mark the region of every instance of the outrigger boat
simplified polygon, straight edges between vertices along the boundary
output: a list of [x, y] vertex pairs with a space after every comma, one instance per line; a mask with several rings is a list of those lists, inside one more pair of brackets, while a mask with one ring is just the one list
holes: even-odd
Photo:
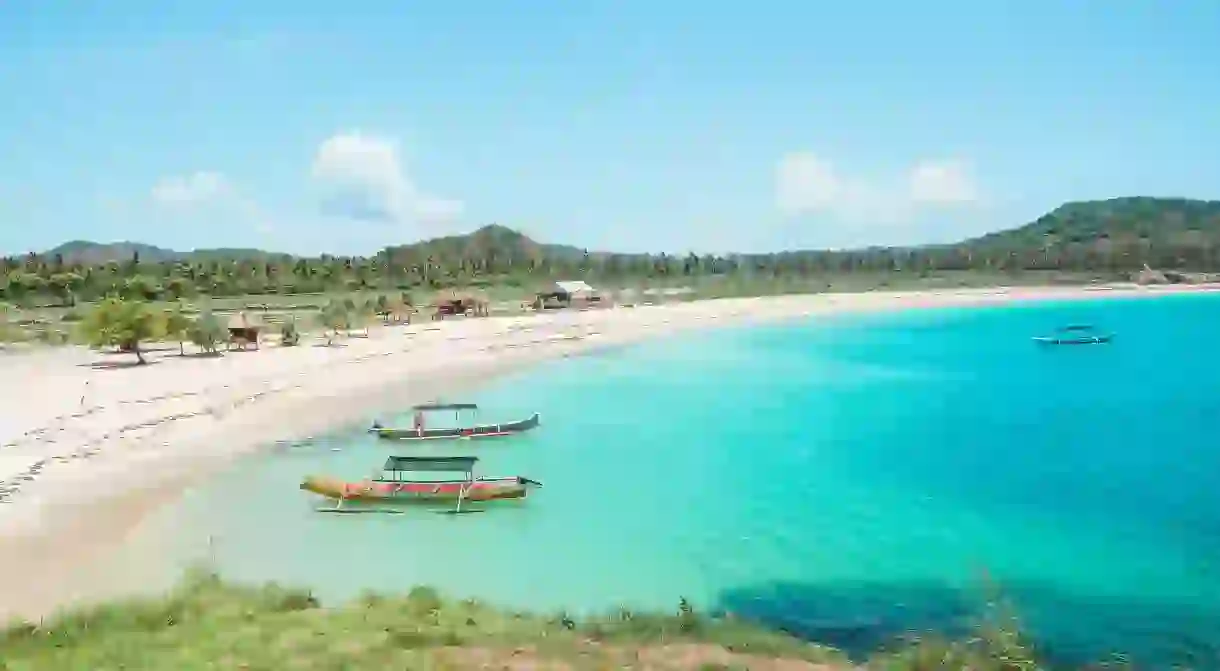
[[1099, 333], [1092, 325], [1084, 324], [1074, 324], [1059, 329], [1051, 336], [1034, 336], [1033, 340], [1041, 344], [1066, 345], [1099, 344], [1107, 343], [1113, 340], [1115, 334], [1109, 333]]
[[534, 413], [530, 418], [501, 424], [480, 424], [443, 428], [426, 428], [425, 423], [427, 412], [452, 411], [459, 424], [463, 421], [462, 412], [477, 412], [478, 406], [473, 403], [433, 403], [413, 406], [414, 427], [410, 429], [385, 427], [375, 421], [368, 431], [383, 439], [408, 440], [450, 439], [498, 437], [524, 432], [540, 425], [540, 413]]
[[[541, 483], [521, 476], [487, 477], [476, 477], [474, 473], [478, 458], [471, 456], [445, 457], [413, 457], [391, 456], [386, 461], [381, 476], [362, 482], [349, 482], [326, 476], [307, 476], [299, 488], [335, 501], [333, 508], [319, 508], [320, 512], [403, 512], [392, 508], [376, 508], [383, 505], [455, 503], [455, 509], [449, 512], [461, 513], [464, 503], [525, 498], [531, 489], [541, 487]], [[446, 473], [462, 477], [441, 479], [417, 479], [410, 476], [415, 473]]]

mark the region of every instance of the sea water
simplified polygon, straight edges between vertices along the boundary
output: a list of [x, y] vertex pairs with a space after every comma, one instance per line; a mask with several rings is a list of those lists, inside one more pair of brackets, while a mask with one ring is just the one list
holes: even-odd
[[[797, 634], [862, 652], [910, 630], [952, 630], [972, 622], [988, 595], [1000, 590], [1051, 657], [1075, 663], [1121, 650], [1154, 669], [1176, 661], [1220, 669], [1220, 443], [1220, 296], [1182, 296], [824, 317], [782, 325], [712, 330], [551, 363], [494, 382], [468, 399], [479, 403], [484, 421], [507, 421], [542, 412], [542, 427], [522, 436], [481, 441], [394, 443], [368, 437], [362, 424], [310, 441], [277, 446], [197, 489], [158, 518], [179, 530], [174, 560], [185, 564], [208, 556], [228, 578], [309, 584], [325, 599], [349, 598], [367, 590], [398, 591], [418, 583], [512, 607], [579, 613], [625, 607], [673, 610], [682, 596], [704, 610], [755, 618]], [[388, 455], [474, 454], [486, 475], [523, 475], [544, 483], [529, 499], [475, 514], [327, 515], [297, 485], [303, 475], [320, 472], [358, 480], [374, 473]], [[1081, 321], [1118, 334], [1111, 345], [1045, 346], [1030, 338]], [[410, 425], [406, 411], [385, 423]]]

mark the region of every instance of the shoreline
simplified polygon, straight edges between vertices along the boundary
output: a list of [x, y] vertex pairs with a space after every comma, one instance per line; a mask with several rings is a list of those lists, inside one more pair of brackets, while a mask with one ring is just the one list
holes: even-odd
[[[158, 365], [107, 370], [93, 369], [88, 362], [101, 356], [68, 348], [0, 359], [14, 380], [23, 368], [41, 373], [32, 389], [8, 390], [24, 426], [0, 425], [0, 490], [7, 498], [0, 511], [0, 617], [40, 617], [70, 603], [126, 593], [125, 583], [139, 584], [140, 567], [127, 566], [128, 580], [106, 580], [105, 560], [149, 514], [178, 498], [186, 489], [253, 450], [278, 441], [300, 439], [405, 405], [472, 389], [493, 378], [551, 359], [589, 353], [684, 331], [723, 326], [781, 322], [811, 316], [1008, 304], [1016, 302], [1148, 297], [1214, 291], [1217, 287], [1199, 285], [1150, 288], [1029, 288], [856, 294], [824, 294], [725, 299], [633, 308], [460, 320], [371, 329], [370, 338], [350, 338], [343, 347], [268, 348], [262, 352], [232, 352], [219, 359], [179, 358], [176, 347], [151, 359]], [[15, 495], [6, 491], [15, 475], [19, 480]]]

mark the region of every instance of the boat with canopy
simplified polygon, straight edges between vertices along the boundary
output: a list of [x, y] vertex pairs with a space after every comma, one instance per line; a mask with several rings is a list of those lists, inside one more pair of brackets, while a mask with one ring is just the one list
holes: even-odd
[[[523, 432], [537, 427], [540, 423], [540, 413], [535, 413], [527, 419], [498, 424], [479, 424], [466, 418], [477, 416], [478, 405], [473, 403], [429, 403], [412, 406], [414, 424], [412, 428], [398, 428], [386, 427], [375, 421], [368, 431], [379, 438], [398, 440], [420, 440], [501, 437]], [[427, 420], [429, 413], [453, 412], [457, 426], [447, 427], [427, 428]]]
[[1033, 340], [1039, 344], [1062, 345], [1102, 344], [1111, 342], [1114, 337], [1114, 333], [1101, 332], [1092, 325], [1086, 324], [1073, 324], [1058, 329], [1051, 335], [1034, 337]]
[[[462, 505], [473, 502], [480, 503], [498, 500], [524, 499], [532, 489], [542, 486], [539, 482], [520, 476], [476, 477], [474, 470], [479, 458], [471, 456], [430, 457], [391, 456], [387, 460], [379, 476], [360, 482], [350, 482], [327, 476], [307, 476], [299, 488], [334, 501], [334, 507], [318, 509], [323, 512], [403, 512], [391, 507], [406, 504], [455, 504], [454, 513], [465, 512]], [[449, 474], [449, 476], [433, 479], [421, 478], [417, 474]]]

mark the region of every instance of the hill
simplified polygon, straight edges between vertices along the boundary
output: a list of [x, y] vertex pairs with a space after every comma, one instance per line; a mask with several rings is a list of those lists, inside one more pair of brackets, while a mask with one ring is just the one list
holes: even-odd
[[978, 248], [1003, 247], [1017, 249], [1040, 249], [1049, 244], [1089, 244], [1104, 241], [1124, 242], [1143, 241], [1147, 244], [1199, 244], [1209, 240], [1220, 244], [1220, 201], [1211, 201], [1174, 198], [1127, 197], [1106, 200], [1070, 202], [1021, 227], [988, 234], [958, 244]]
[[498, 257], [502, 259], [516, 261], [545, 258], [578, 259], [584, 256], [586, 250], [568, 245], [539, 243], [520, 232], [498, 224], [491, 224], [478, 229], [472, 233], [435, 238], [405, 245], [387, 247], [382, 253], [400, 265], [411, 265], [426, 261], [430, 256], [434, 259], [481, 259]]
[[[582, 258], [585, 250], [569, 245], [537, 243], [522, 233], [501, 225], [491, 224], [471, 233], [434, 238], [408, 244], [387, 247], [380, 255], [390, 254], [397, 258], [414, 260], [462, 258], [481, 258], [497, 255], [519, 259], [536, 258]], [[40, 259], [56, 259], [67, 265], [93, 266], [113, 262], [129, 262], [134, 259], [141, 263], [277, 260], [294, 258], [292, 254], [249, 248], [204, 248], [187, 251], [179, 251], [142, 243], [127, 241], [105, 243], [83, 240], [73, 240], [36, 254]]]
[[98, 265], [114, 261], [128, 261], [137, 256], [142, 260], [154, 263], [173, 260], [181, 256], [179, 252], [147, 244], [127, 241], [104, 243], [82, 240], [67, 241], [38, 255], [47, 258], [61, 258], [65, 264]]
[[142, 263], [161, 263], [183, 261], [243, 260], [287, 257], [291, 255], [248, 248], [206, 248], [183, 252], [142, 243], [126, 241], [104, 243], [82, 240], [72, 240], [36, 255], [46, 259], [57, 259], [68, 265], [94, 266], [114, 262], [128, 262], [136, 259]]
[[[1105, 200], [1069, 202], [1027, 224], [950, 244], [908, 247], [900, 251], [938, 250], [983, 251], [1007, 250], [1022, 253], [1057, 246], [1101, 244], [1160, 246], [1220, 246], [1220, 202], [1177, 198], [1126, 197]], [[467, 234], [446, 236], [386, 247], [379, 255], [409, 265], [432, 259], [477, 259], [493, 257], [516, 260], [534, 259], [579, 260], [586, 256], [604, 258], [610, 256], [641, 257], [647, 254], [620, 254], [610, 251], [591, 251], [570, 245], [537, 242], [521, 232], [494, 223]], [[116, 261], [130, 261], [136, 254], [142, 262], [284, 259], [291, 254], [247, 248], [211, 248], [183, 252], [131, 241], [104, 243], [74, 239], [37, 255], [43, 258], [61, 257], [66, 264], [93, 265]], [[777, 254], [849, 254], [874, 253], [895, 248], [876, 248], [830, 252], [819, 250], [791, 250]]]

